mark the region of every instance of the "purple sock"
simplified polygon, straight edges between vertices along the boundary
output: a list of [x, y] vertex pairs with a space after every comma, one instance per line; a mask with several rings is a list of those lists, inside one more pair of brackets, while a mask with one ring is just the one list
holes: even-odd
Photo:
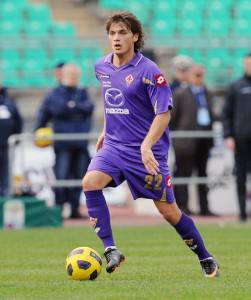
[[202, 260], [212, 256], [207, 250], [205, 247], [203, 240], [192, 219], [183, 213], [180, 220], [174, 227], [179, 234], [191, 250], [198, 255], [200, 261], [201, 260]]
[[113, 238], [111, 226], [110, 221], [110, 215], [109, 210], [102, 192], [101, 190], [98, 190], [94, 191], [90, 191], [84, 192], [86, 197], [86, 203], [88, 210], [88, 212], [91, 222], [93, 222], [93, 226], [95, 231], [99, 237], [102, 241], [105, 248], [112, 246], [116, 246], [115, 245]]

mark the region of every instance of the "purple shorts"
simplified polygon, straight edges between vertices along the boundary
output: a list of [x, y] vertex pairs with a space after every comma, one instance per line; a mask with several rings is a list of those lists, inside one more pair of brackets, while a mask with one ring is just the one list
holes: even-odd
[[143, 164], [140, 151], [124, 151], [116, 149], [114, 146], [108, 145], [104, 145], [102, 149], [99, 150], [91, 161], [88, 171], [92, 171], [94, 170], [103, 172], [111, 176], [113, 180], [108, 186], [116, 187], [126, 180], [134, 199], [141, 198], [146, 198], [171, 203], [175, 202], [175, 199], [169, 170], [166, 159], [158, 160], [159, 164], [160, 172], [158, 175], [150, 175]]

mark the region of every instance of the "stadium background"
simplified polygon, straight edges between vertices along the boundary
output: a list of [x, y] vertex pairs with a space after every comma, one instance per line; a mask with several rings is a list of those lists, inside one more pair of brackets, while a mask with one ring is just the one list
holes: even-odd
[[38, 102], [48, 89], [56, 85], [52, 75], [52, 67], [60, 60], [77, 62], [83, 70], [82, 85], [93, 87], [94, 93], [98, 92], [98, 83], [93, 75], [93, 66], [96, 59], [108, 51], [104, 26], [105, 17], [114, 9], [128, 9], [135, 13], [142, 22], [146, 36], [146, 50], [153, 50], [156, 57], [164, 73], [168, 74], [170, 58], [176, 54], [188, 54], [197, 62], [205, 65], [207, 72], [207, 83], [220, 95], [228, 83], [240, 76], [242, 72], [242, 57], [250, 48], [251, 28], [250, 24], [251, 4], [249, 0], [212, 0], [155, 0], [130, 0], [126, 1], [118, 0], [81, 1], [77, 0], [43, 0], [1, 0], [0, 5], [1, 10], [0, 17], [0, 65], [4, 83], [18, 96], [17, 100], [22, 103], [21, 108], [26, 121], [32, 121]]
[[[112, 0], [47, 0], [0, 0], [0, 75], [16, 100], [25, 120], [25, 133], [31, 133], [35, 113], [42, 98], [55, 84], [52, 74], [52, 68], [58, 60], [75, 60], [83, 70], [82, 84], [88, 86], [96, 105], [93, 133], [100, 131], [102, 110], [100, 91], [93, 75], [93, 65], [96, 58], [108, 51], [104, 22], [106, 16], [114, 9], [129, 9], [136, 13], [143, 22], [146, 34], [146, 48], [150, 54], [154, 53], [165, 75], [170, 80], [169, 62], [174, 55], [181, 53], [191, 55], [196, 61], [205, 64], [207, 71], [207, 82], [215, 94], [215, 110], [220, 112], [227, 83], [239, 77], [242, 71], [241, 59], [244, 53], [251, 50], [251, 5], [250, 0]], [[103, 249], [99, 240], [85, 221], [65, 222], [64, 228], [36, 228], [21, 230], [0, 230], [1, 251], [0, 260], [0, 298], [5, 300], [84, 299], [124, 300], [145, 299], [209, 300], [213, 299], [234, 300], [249, 300], [251, 293], [250, 277], [251, 267], [251, 254], [250, 221], [246, 224], [236, 224], [237, 217], [233, 217], [195, 219], [208, 247], [220, 262], [222, 276], [216, 280], [206, 280], [201, 276], [200, 267], [195, 256], [183, 244], [171, 226], [167, 226], [160, 217], [139, 215], [142, 210], [148, 213], [141, 200], [136, 207], [110, 205], [114, 232], [119, 248], [126, 254], [127, 262], [112, 276], [103, 270], [96, 282], [76, 282], [67, 279], [64, 264], [65, 259], [70, 250], [78, 246], [90, 246], [102, 253]], [[215, 146], [210, 160], [211, 168], [211, 189], [210, 202], [212, 209], [232, 215], [237, 209], [232, 172], [233, 162], [231, 153], [224, 150], [222, 138], [215, 138]], [[5, 209], [11, 214], [4, 221], [11, 221], [14, 226], [38, 227], [46, 225], [61, 226], [61, 222], [56, 222], [56, 217], [38, 199], [24, 199], [26, 216], [21, 202], [5, 201], [16, 205]], [[35, 181], [42, 178], [50, 181], [53, 161], [52, 150], [35, 148], [30, 141], [20, 143], [22, 151], [17, 151], [11, 160], [18, 158], [16, 169], [22, 168], [20, 161], [29, 163], [28, 168], [34, 171]], [[108, 190], [109, 201], [113, 203], [126, 194], [120, 190], [117, 194], [110, 195]], [[0, 228], [3, 217], [3, 202], [0, 200]], [[220, 132], [220, 123], [214, 128]]]
[[[31, 132], [34, 119], [38, 106], [44, 96], [56, 83], [53, 77], [52, 68], [59, 61], [74, 61], [80, 66], [83, 72], [81, 84], [89, 88], [96, 107], [92, 131], [95, 133], [100, 131], [102, 124], [102, 113], [101, 97], [97, 81], [94, 75], [93, 68], [95, 60], [109, 51], [104, 24], [106, 18], [113, 10], [129, 10], [136, 14], [143, 24], [146, 38], [145, 53], [156, 60], [169, 80], [171, 79], [170, 59], [177, 54], [185, 54], [191, 56], [195, 62], [203, 64], [206, 69], [207, 83], [214, 93], [214, 108], [216, 113], [220, 114], [226, 87], [233, 80], [238, 78], [243, 73], [242, 62], [243, 55], [251, 49], [251, 2], [247, 0], [158, 0], [154, 1], [148, 0], [91, 0], [87, 1], [75, 0], [0, 0], [0, 76], [5, 86], [9, 87], [10, 93], [16, 99], [25, 121], [24, 132]], [[211, 194], [211, 204], [220, 213], [232, 214], [237, 212], [233, 181], [226, 187], [223, 183], [219, 193]], [[216, 140], [215, 159], [210, 168], [214, 170], [214, 165], [225, 160], [225, 164], [216, 177], [215, 185], [217, 185], [217, 176], [231, 177], [232, 158], [229, 153], [223, 155], [222, 140]], [[32, 148], [24, 148], [28, 157], [40, 157], [41, 162], [49, 163], [52, 155], [51, 149], [44, 150], [43, 154], [34, 154]], [[124, 198], [120, 190], [114, 198]], [[220, 206], [218, 198], [222, 199]]]

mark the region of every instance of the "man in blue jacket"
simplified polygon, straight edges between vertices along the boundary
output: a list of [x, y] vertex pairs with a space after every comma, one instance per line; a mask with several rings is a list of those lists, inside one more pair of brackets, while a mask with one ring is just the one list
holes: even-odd
[[9, 183], [8, 178], [9, 180], [8, 153], [8, 139], [10, 135], [15, 134], [21, 133], [22, 129], [22, 119], [15, 103], [8, 95], [7, 89], [0, 85], [0, 196], [7, 196], [9, 191]]
[[[94, 107], [86, 89], [78, 87], [81, 73], [80, 69], [74, 64], [65, 64], [62, 69], [62, 79], [61, 84], [52, 90], [44, 99], [39, 109], [35, 125], [35, 130], [44, 126], [51, 121], [54, 133], [89, 133], [91, 125], [91, 118]], [[55, 167], [55, 175], [58, 180], [75, 179], [81, 179], [86, 171], [90, 161], [88, 150], [88, 142], [76, 140], [74, 141], [55, 141], [54, 148], [56, 158]], [[65, 202], [70, 202], [71, 208], [71, 218], [77, 218], [81, 217], [79, 210], [79, 201], [81, 190], [81, 186], [78, 188], [55, 188], [56, 205], [57, 204], [62, 206]]]

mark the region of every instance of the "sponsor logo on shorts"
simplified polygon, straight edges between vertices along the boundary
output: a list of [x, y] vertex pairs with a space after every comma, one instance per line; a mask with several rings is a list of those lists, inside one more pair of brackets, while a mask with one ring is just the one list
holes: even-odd
[[170, 174], [168, 177], [167, 175], [166, 181], [166, 185], [168, 188], [172, 188], [171, 178]]
[[157, 74], [153, 77], [155, 77], [157, 86], [159, 87], [164, 86], [168, 85], [167, 84], [166, 80], [162, 74]]
[[127, 86], [130, 86], [134, 79], [132, 75], [130, 74], [125, 78]]

